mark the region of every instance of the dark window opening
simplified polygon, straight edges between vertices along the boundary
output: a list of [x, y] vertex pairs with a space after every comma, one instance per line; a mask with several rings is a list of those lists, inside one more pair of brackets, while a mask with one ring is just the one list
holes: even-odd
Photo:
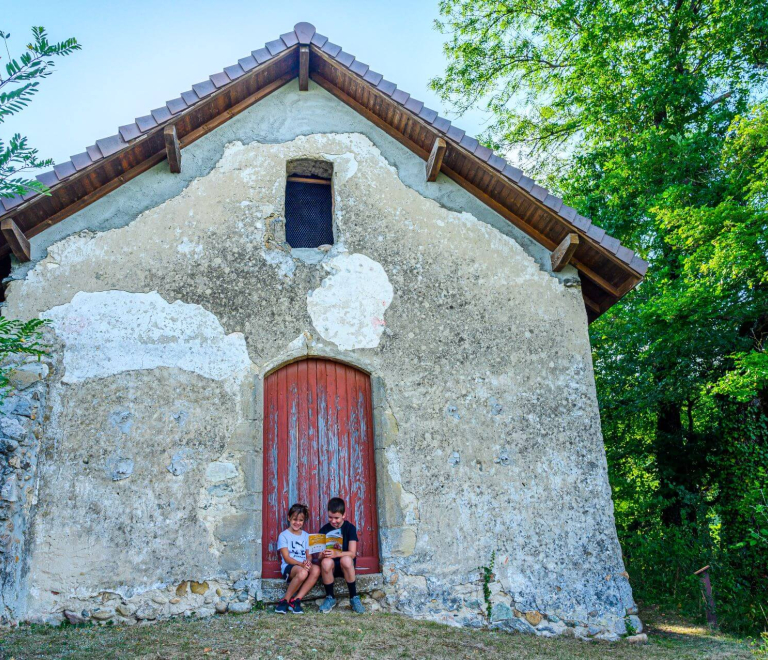
[[[316, 248], [323, 245], [330, 245], [334, 244], [333, 227], [333, 209], [331, 177], [322, 176], [315, 172], [304, 173], [300, 170], [309, 168], [299, 167], [299, 162], [295, 162], [286, 183], [285, 219], [286, 241], [293, 248]], [[315, 171], [322, 168], [314, 167]]]

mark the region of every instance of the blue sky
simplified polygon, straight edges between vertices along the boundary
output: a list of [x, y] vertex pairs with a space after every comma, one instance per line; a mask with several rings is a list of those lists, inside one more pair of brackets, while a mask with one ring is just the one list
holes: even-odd
[[[117, 127], [130, 122], [220, 70], [286, 32], [302, 19], [315, 25], [318, 31], [425, 103], [451, 119], [455, 117], [428, 89], [428, 79], [443, 72], [445, 62], [442, 50], [443, 36], [432, 27], [438, 12], [436, 0], [372, 2], [332, 0], [310, 2], [302, 0], [264, 2], [260, 0], [166, 1], [133, 0], [120, 3], [88, 0], [39, 0], [32, 2], [13, 2], [2, 11], [0, 29], [11, 33], [11, 54], [17, 56], [29, 40], [31, 25], [44, 25], [53, 41], [74, 35], [84, 48], [70, 57], [57, 60], [55, 75], [41, 82], [41, 89], [29, 107], [0, 126], [0, 136], [6, 139], [15, 131], [27, 136], [43, 157], [52, 157], [58, 162], [80, 152], [97, 139], [117, 133]], [[473, 111], [455, 122], [469, 134], [479, 134], [487, 120], [486, 114]]]

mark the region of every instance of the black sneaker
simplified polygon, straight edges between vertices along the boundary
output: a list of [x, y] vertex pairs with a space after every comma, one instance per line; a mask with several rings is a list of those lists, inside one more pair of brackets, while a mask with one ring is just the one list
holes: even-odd
[[304, 613], [303, 609], [301, 605], [301, 599], [297, 598], [289, 602], [289, 608], [292, 613], [297, 614], [302, 614]]
[[275, 612], [280, 614], [284, 614], [288, 612], [289, 608], [289, 604], [287, 600], [281, 599], [275, 608]]

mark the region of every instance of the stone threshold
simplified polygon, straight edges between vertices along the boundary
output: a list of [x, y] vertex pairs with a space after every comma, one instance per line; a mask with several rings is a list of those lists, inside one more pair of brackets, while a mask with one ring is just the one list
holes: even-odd
[[[280, 579], [261, 579], [262, 601], [266, 604], [273, 604], [278, 602], [285, 592], [286, 582]], [[373, 574], [362, 574], [357, 576], [357, 590], [360, 595], [369, 594], [378, 589], [382, 589], [383, 581], [381, 572]], [[320, 579], [303, 600], [306, 601], [324, 598], [325, 592]], [[334, 584], [335, 595], [345, 598], [347, 594], [346, 582], [341, 578], [337, 578]]]

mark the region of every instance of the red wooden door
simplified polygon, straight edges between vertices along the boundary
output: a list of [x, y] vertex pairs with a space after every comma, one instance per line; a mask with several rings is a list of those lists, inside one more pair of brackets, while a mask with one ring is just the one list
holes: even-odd
[[292, 503], [300, 502], [309, 506], [310, 515], [303, 528], [310, 533], [316, 532], [327, 520], [327, 502], [332, 497], [342, 497], [346, 504], [347, 520], [356, 525], [359, 535], [357, 565], [359, 573], [379, 572], [375, 471], [370, 377], [349, 365], [315, 358], [289, 364], [266, 377], [264, 392], [264, 457], [262, 575], [266, 578], [280, 577], [280, 562], [276, 547], [278, 534], [287, 527], [287, 513]]

